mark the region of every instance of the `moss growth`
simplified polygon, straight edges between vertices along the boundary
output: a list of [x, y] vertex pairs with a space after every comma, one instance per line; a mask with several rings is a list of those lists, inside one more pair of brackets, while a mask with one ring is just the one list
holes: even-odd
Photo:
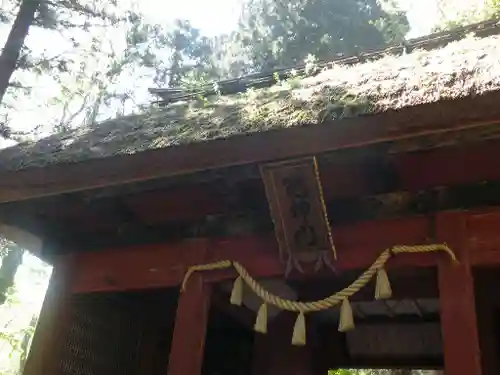
[[0, 152], [0, 169], [11, 169], [65, 162], [73, 162], [122, 154], [128, 154], [175, 145], [230, 137], [237, 134], [259, 132], [275, 129], [323, 123], [335, 126], [335, 120], [374, 113], [448, 99], [454, 99], [500, 89], [500, 36], [492, 36], [483, 39], [467, 38], [432, 51], [418, 51], [398, 57], [388, 56], [378, 60], [351, 66], [334, 65], [314, 76], [305, 78], [293, 77], [267, 89], [249, 90], [245, 93], [231, 96], [216, 96], [196, 101], [175, 103], [163, 109], [156, 109], [144, 114], [122, 117], [91, 126], [77, 129], [71, 132], [52, 136], [33, 144], [23, 144]]

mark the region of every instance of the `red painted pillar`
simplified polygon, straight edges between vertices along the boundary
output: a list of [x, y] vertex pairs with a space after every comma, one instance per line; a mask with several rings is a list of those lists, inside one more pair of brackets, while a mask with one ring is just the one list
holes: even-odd
[[201, 274], [193, 274], [189, 280], [185, 291], [181, 293], [179, 298], [169, 360], [169, 364], [168, 375], [200, 375], [202, 370], [206, 330], [210, 306], [211, 288], [210, 284], [204, 282]]
[[446, 242], [454, 251], [459, 258], [460, 264], [454, 264], [444, 257], [439, 264], [439, 282], [441, 317], [441, 326], [444, 350], [445, 375], [482, 375], [479, 338], [477, 325], [476, 302], [473, 277], [468, 254], [466, 221], [464, 213], [454, 212], [439, 214], [437, 220], [437, 236], [439, 242]]

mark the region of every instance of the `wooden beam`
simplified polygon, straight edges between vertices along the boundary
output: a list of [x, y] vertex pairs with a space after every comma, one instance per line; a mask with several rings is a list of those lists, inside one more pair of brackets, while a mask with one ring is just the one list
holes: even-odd
[[[121, 220], [104, 214], [100, 215], [96, 207], [92, 216], [83, 215], [81, 220], [67, 220], [61, 217], [54, 221], [46, 217], [37, 219], [49, 228], [49, 231], [43, 231], [43, 237], [52, 239], [45, 244], [43, 251], [47, 259], [52, 255], [67, 253], [69, 248], [74, 252], [93, 251], [144, 244], [177, 242], [194, 236], [212, 238], [240, 235], [265, 234], [272, 233], [273, 227], [266, 204], [250, 208], [238, 207], [231, 212], [213, 217], [209, 216], [201, 220], [185, 221], [162, 221], [161, 215], [155, 212], [156, 218], [148, 220], [148, 224], [120, 226]], [[496, 207], [500, 205], [500, 197], [497, 193], [500, 186], [500, 181], [444, 188], [437, 188], [412, 194], [407, 192], [400, 192], [362, 198], [328, 202], [329, 216], [335, 228], [365, 221], [425, 214], [431, 215], [444, 210], [466, 209], [475, 211], [479, 207]], [[490, 225], [489, 241], [495, 237], [494, 225]], [[0, 217], [13, 217], [14, 213], [10, 215], [2, 210]], [[474, 224], [479, 220], [479, 225], [486, 220], [474, 218]], [[165, 206], [159, 205], [157, 210], [163, 212]], [[492, 246], [492, 252], [500, 247]], [[496, 220], [490, 220], [493, 224]]]
[[493, 92], [485, 95], [422, 105], [384, 113], [376, 116], [366, 116], [338, 121], [333, 124], [326, 124], [235, 136], [227, 140], [216, 140], [209, 142], [203, 142], [138, 153], [134, 155], [122, 155], [77, 163], [53, 165], [43, 168], [30, 168], [18, 171], [7, 171], [0, 174], [0, 202], [10, 202], [141, 181], [170, 176], [192, 173], [204, 170], [290, 158], [326, 152], [424, 136], [454, 133], [475, 128], [480, 128], [491, 125], [500, 118], [500, 108], [496, 105], [500, 100], [500, 92]]
[[447, 147], [411, 153], [398, 154], [391, 156], [391, 162], [396, 172], [401, 190], [418, 191], [438, 186], [459, 185], [483, 181], [491, 181], [500, 180], [500, 156], [500, 142], [498, 140], [472, 144], [459, 147]]
[[[284, 266], [280, 260], [276, 241], [273, 236], [259, 236], [232, 237], [213, 240], [194, 240], [162, 245], [141, 246], [98, 252], [79, 253], [75, 255], [78, 267], [74, 275], [73, 292], [78, 293], [101, 291], [112, 291], [175, 286], [180, 284], [189, 266], [228, 259], [238, 261], [243, 264], [254, 277], [275, 277], [284, 275]], [[423, 216], [403, 219], [368, 222], [350, 226], [335, 228], [333, 234], [339, 258], [335, 265], [340, 270], [362, 270], [369, 266], [383, 250], [396, 244], [415, 244], [426, 243], [432, 231], [432, 220]], [[437, 264], [435, 254], [410, 254], [396, 257], [390, 261], [390, 267], [407, 266], [429, 266]], [[234, 271], [230, 270], [208, 271], [204, 276], [209, 283], [234, 278]]]
[[[284, 275], [284, 267], [279, 259], [276, 241], [272, 235], [265, 236], [246, 236], [222, 238], [210, 240], [186, 240], [181, 242], [155, 245], [135, 246], [98, 252], [79, 253], [74, 256], [78, 266], [74, 275], [72, 289], [74, 293], [81, 293], [99, 291], [113, 291], [172, 286], [179, 285], [188, 267], [195, 264], [207, 263], [225, 259], [237, 260], [245, 266], [254, 277], [272, 277]], [[335, 265], [340, 270], [363, 270], [386, 248], [398, 244], [416, 244], [443, 241], [443, 239], [433, 239], [435, 222], [428, 217], [412, 217], [389, 220], [379, 220], [333, 228], [333, 235], [339, 257]], [[500, 225], [500, 211], [498, 208], [480, 211], [463, 212], [468, 228], [466, 233], [449, 233], [447, 241], [452, 245], [454, 236], [466, 242], [470, 250], [469, 261], [471, 265], [485, 265], [500, 264], [500, 234], [497, 229]], [[449, 262], [447, 256], [431, 254], [405, 254], [390, 260], [389, 267], [407, 266], [412, 267], [436, 265], [438, 259]], [[213, 282], [234, 278], [234, 271], [209, 271], [205, 275], [206, 281]], [[458, 246], [464, 246], [459, 241]]]
[[175, 286], [179, 286], [188, 267], [195, 264], [204, 263], [206, 248], [205, 240], [187, 240], [179, 243], [150, 246], [136, 246], [125, 249], [115, 249], [108, 251], [90, 253], [79, 253], [74, 256], [78, 265], [73, 277], [72, 292], [81, 293], [103, 291], [114, 291]]
[[[352, 160], [351, 156], [338, 153], [338, 157], [320, 164], [321, 179], [327, 201], [388, 193], [392, 191], [415, 192], [442, 186], [459, 185], [485, 181], [500, 181], [500, 141], [491, 141], [483, 144], [474, 144], [461, 147], [447, 147], [419, 152], [392, 155], [388, 156], [379, 152], [364, 158]], [[190, 181], [163, 189], [143, 190], [138, 185], [136, 193], [122, 195], [124, 204], [137, 215], [144, 224], [154, 224], [176, 220], [186, 221], [204, 218], [208, 215], [224, 214], [236, 210], [244, 211], [249, 209], [245, 205], [248, 200], [243, 198], [236, 199], [236, 204], [229, 204], [228, 195], [235, 197], [243, 191], [243, 197], [252, 196], [252, 202], [259, 202], [259, 208], [268, 209], [260, 176], [258, 175], [228, 192], [216, 187], [213, 181], [196, 184]], [[36, 210], [44, 213], [49, 219], [70, 222], [83, 220], [81, 216], [86, 215], [87, 224], [81, 228], [83, 232], [103, 225], [114, 226], [112, 218], [103, 218], [104, 213], [111, 214], [111, 198], [89, 200], [90, 192], [63, 199], [63, 203], [58, 204], [52, 199], [39, 200], [36, 204]], [[5, 216], [9, 217], [19, 212], [19, 205], [13, 205], [10, 209], [6, 207]], [[394, 175], [395, 181], [388, 186], [380, 176], [385, 174]], [[463, 173], [463, 168], [467, 168], [467, 173]], [[117, 189], [116, 195], [121, 195]]]
[[[414, 274], [407, 274], [409, 269], [401, 269], [400, 272], [393, 272], [389, 271], [389, 276], [392, 288], [392, 299], [396, 300], [409, 299], [413, 300], [422, 299], [439, 299], [439, 294], [437, 288], [437, 273], [432, 269], [422, 269], [418, 272]], [[302, 280], [302, 279], [288, 281], [290, 285], [299, 295], [299, 299], [304, 300], [319, 300], [340, 290], [348, 285], [359, 276], [359, 271], [349, 272], [344, 271], [334, 279], [331, 279], [331, 275], [325, 275], [325, 278], [330, 276], [327, 281], [319, 278]], [[349, 299], [351, 301], [373, 301], [375, 293], [375, 282], [371, 282]]]
[[[54, 229], [49, 237], [63, 249], [68, 247], [89, 250], [93, 247], [107, 247], [113, 243], [117, 246], [135, 241], [141, 237], [145, 242], [175, 240], [196, 230], [200, 233], [229, 232], [243, 228], [250, 232], [270, 230], [272, 226], [261, 181], [257, 180], [230, 190], [224, 194], [200, 185], [189, 188], [182, 187], [124, 197], [124, 201], [130, 211], [135, 212], [142, 225], [129, 225], [125, 227], [120, 216], [112, 212], [113, 207], [105, 201], [80, 206], [79, 211], [71, 208], [71, 204], [46, 204], [38, 207], [34, 205], [25, 211], [13, 204], [11, 211], [1, 209], [0, 218], [8, 219], [20, 226], [23, 221], [22, 217], [30, 216], [37, 212], [43, 212], [45, 216], [39, 219], [39, 225]], [[500, 197], [495, 193], [500, 185], [500, 180], [483, 183], [489, 179], [500, 178], [500, 168], [494, 163], [478, 163], [489, 167], [474, 168], [472, 161], [478, 160], [474, 152], [479, 152], [482, 159], [500, 160], [500, 142], [491, 142], [495, 149], [490, 146], [463, 148], [463, 157], [456, 157], [462, 162], [453, 164], [447, 154], [455, 154], [455, 148], [440, 150], [431, 158], [424, 157], [427, 153], [422, 153], [422, 161], [414, 154], [410, 155], [416, 159], [398, 166], [403, 171], [412, 170], [422, 178], [406, 181], [405, 172], [401, 175], [393, 193], [354, 197], [348, 197], [361, 192], [356, 187], [362, 186], [368, 195], [383, 189], [374, 179], [366, 178], [348, 183], [331, 182], [328, 188], [325, 183], [337, 176], [327, 164], [323, 177], [326, 195], [334, 195], [326, 200], [330, 219], [338, 225], [343, 223], [392, 216], [402, 216], [448, 209], [480, 207], [500, 204]], [[447, 171], [443, 174], [427, 172], [428, 165], [433, 165], [433, 169]], [[52, 243], [47, 247], [55, 252], [57, 247]], [[471, 172], [464, 173], [461, 169], [462, 164]], [[350, 173], [356, 175], [358, 171], [350, 168]], [[482, 181], [464, 185], [471, 181]], [[61, 208], [69, 211], [65, 215]], [[458, 184], [451, 187], [445, 184]], [[342, 166], [348, 169], [350, 164]], [[16, 223], [16, 215], [20, 220]]]
[[[130, 194], [116, 191], [128, 211], [135, 214], [142, 225], [126, 225], [114, 204], [116, 197], [97, 198], [100, 193], [95, 191], [96, 199], [90, 199], [90, 192], [1, 205], [0, 210], [0, 221], [31, 231], [52, 241], [47, 247], [55, 253], [58, 246], [88, 250], [92, 247], [107, 246], [114, 241], [116, 246], [140, 238], [155, 241], [191, 233], [193, 228], [201, 227], [205, 230], [228, 230], [228, 223], [235, 214], [246, 220], [248, 227], [256, 223], [270, 228], [267, 202], [261, 180], [257, 174], [257, 178], [241, 181], [237, 185], [227, 189], [221, 188], [219, 183], [202, 183], [194, 184], [193, 179], [182, 178], [183, 183], [177, 183], [165, 189], [149, 190], [141, 184], [136, 185], [137, 192]], [[330, 218], [335, 223], [392, 215], [402, 215], [448, 209], [499, 204], [500, 200], [495, 194], [500, 182], [500, 140], [456, 147], [449, 147], [405, 154], [385, 155], [382, 151], [366, 153], [349, 151], [335, 153], [321, 164], [321, 177]], [[215, 216], [219, 225], [207, 222], [206, 218]], [[239, 173], [239, 169], [235, 172], [225, 172], [229, 176]]]
[[439, 240], [446, 242], [452, 247], [459, 258], [460, 264], [453, 264], [448, 261], [439, 262], [439, 284], [441, 311], [441, 322], [444, 351], [445, 375], [482, 375], [480, 350], [476, 311], [476, 303], [473, 278], [469, 254], [470, 249], [467, 244], [466, 214], [458, 212], [440, 214], [437, 219], [437, 236]]
[[201, 375], [204, 355], [205, 338], [210, 307], [211, 285], [204, 282], [202, 275], [193, 275], [192, 279], [188, 283], [186, 291], [181, 294], [179, 299], [170, 353], [168, 375]]

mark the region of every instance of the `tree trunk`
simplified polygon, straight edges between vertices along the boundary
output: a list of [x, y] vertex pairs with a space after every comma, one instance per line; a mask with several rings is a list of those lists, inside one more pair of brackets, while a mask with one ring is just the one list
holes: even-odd
[[7, 293], [9, 288], [14, 284], [14, 278], [18, 268], [22, 262], [23, 255], [24, 251], [17, 246], [8, 250], [8, 254], [3, 257], [2, 262], [0, 269], [0, 306], [4, 303], [7, 297]]
[[11, 29], [4, 47], [0, 56], [0, 103], [2, 102], [6, 91], [9, 86], [9, 82], [13, 73], [16, 69], [17, 62], [19, 57], [30, 27], [35, 19], [35, 14], [40, 3], [39, 0], [22, 0], [20, 7], [13, 25]]

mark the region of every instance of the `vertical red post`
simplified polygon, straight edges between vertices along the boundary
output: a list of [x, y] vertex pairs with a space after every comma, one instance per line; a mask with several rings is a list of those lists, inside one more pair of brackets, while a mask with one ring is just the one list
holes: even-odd
[[203, 281], [202, 275], [198, 274], [193, 274], [189, 280], [185, 291], [180, 294], [177, 310], [169, 361], [168, 375], [200, 375], [202, 370], [206, 331], [210, 307], [211, 285]]
[[439, 283], [441, 314], [441, 326], [444, 350], [445, 375], [482, 375], [479, 338], [476, 311], [476, 301], [474, 287], [474, 280], [469, 260], [467, 237], [466, 219], [464, 214], [459, 212], [438, 214], [436, 232], [439, 242], [446, 242], [452, 248], [459, 259], [460, 264], [454, 264], [444, 257], [439, 264]]

